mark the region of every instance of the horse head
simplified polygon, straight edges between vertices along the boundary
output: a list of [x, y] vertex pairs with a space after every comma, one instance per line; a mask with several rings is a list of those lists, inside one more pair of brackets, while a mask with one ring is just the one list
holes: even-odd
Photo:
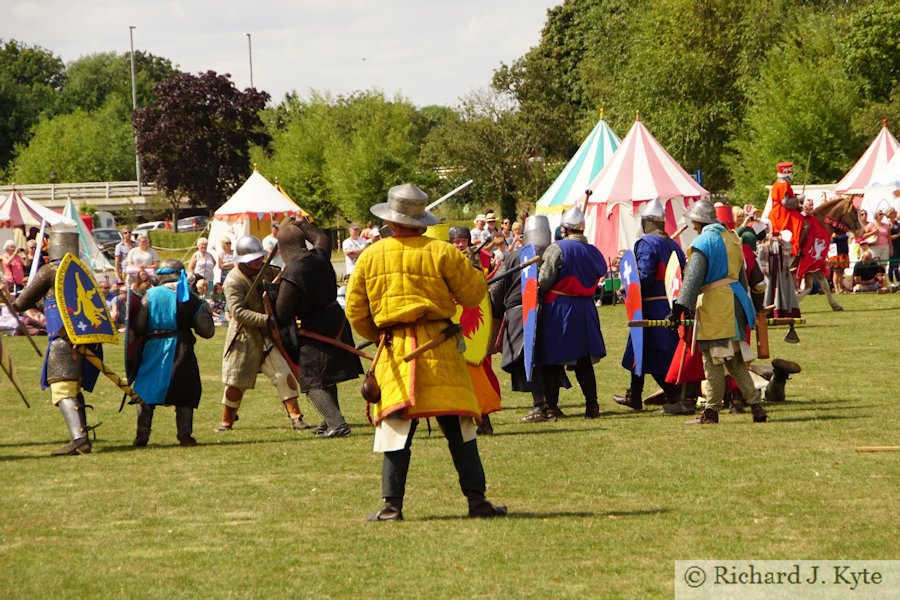
[[840, 197], [824, 203], [811, 212], [831, 233], [839, 233], [849, 232], [857, 236], [861, 236], [864, 230], [857, 210], [853, 204], [852, 197]]

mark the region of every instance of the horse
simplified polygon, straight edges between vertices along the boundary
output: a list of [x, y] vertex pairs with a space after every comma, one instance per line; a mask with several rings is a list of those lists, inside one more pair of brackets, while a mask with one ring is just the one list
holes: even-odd
[[[850, 197], [838, 197], [817, 207], [809, 214], [804, 217], [804, 224], [800, 238], [800, 249], [806, 248], [806, 241], [810, 234], [816, 227], [810, 221], [814, 219], [831, 235], [849, 232], [855, 235], [862, 235], [863, 229], [858, 212]], [[820, 287], [825, 293], [829, 304], [833, 311], [842, 311], [843, 307], [834, 299], [827, 279], [824, 272], [824, 256], [815, 256], [816, 260], [814, 265], [804, 273], [804, 289], [797, 294], [797, 304], [811, 291], [814, 280], [819, 282]], [[814, 240], [812, 247], [815, 253], [820, 253], [823, 249], [818, 247], [822, 243], [816, 244], [819, 240]], [[827, 249], [827, 241], [824, 249]], [[805, 259], [800, 257], [801, 262]]]

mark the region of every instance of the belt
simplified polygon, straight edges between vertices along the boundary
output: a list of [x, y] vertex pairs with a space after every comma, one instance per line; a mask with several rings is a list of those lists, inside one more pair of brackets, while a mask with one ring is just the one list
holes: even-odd
[[145, 339], [155, 339], [171, 337], [175, 337], [181, 335], [181, 332], [174, 330], [152, 330], [145, 335]]
[[644, 302], [653, 301], [664, 300], [668, 300], [668, 296], [655, 296], [651, 297], [645, 298], [643, 300]]
[[550, 289], [549, 293], [559, 296], [574, 297], [581, 297], [588, 298], [592, 296], [590, 295], [574, 294], [561, 291], [554, 289]]
[[714, 289], [737, 282], [736, 279], [726, 277], [715, 281], [702, 287], [701, 288], [701, 293], [705, 293]]

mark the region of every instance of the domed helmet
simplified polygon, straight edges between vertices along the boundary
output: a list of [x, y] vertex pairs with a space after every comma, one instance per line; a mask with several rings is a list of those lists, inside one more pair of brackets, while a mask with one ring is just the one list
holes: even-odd
[[552, 235], [548, 219], [546, 215], [532, 215], [525, 219], [523, 231], [523, 242], [527, 245], [532, 243], [535, 247], [536, 255], [541, 255], [552, 242]]
[[651, 221], [661, 223], [665, 223], [665, 211], [663, 205], [658, 199], [655, 199], [644, 203], [641, 209], [640, 216], [642, 221]]
[[561, 225], [566, 228], [572, 230], [583, 231], [585, 220], [583, 212], [577, 206], [573, 206], [563, 214], [561, 221]]
[[236, 255], [234, 261], [237, 264], [245, 264], [253, 261], [261, 257], [266, 256], [267, 252], [263, 247], [259, 239], [251, 235], [246, 235], [239, 238], [235, 246], [235, 251]]
[[471, 239], [471, 233], [469, 228], [464, 226], [454, 226], [449, 228], [448, 235], [448, 241], [452, 243], [457, 239]]
[[693, 203], [685, 214], [687, 220], [707, 224], [718, 222], [715, 207], [709, 200], [702, 199]]

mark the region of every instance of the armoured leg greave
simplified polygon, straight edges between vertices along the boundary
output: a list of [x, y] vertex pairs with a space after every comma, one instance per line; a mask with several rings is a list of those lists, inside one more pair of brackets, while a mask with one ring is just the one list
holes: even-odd
[[64, 398], [57, 404], [63, 417], [72, 440], [71, 442], [53, 452], [53, 456], [88, 454], [92, 449], [88, 436], [84, 401], [72, 397]]

